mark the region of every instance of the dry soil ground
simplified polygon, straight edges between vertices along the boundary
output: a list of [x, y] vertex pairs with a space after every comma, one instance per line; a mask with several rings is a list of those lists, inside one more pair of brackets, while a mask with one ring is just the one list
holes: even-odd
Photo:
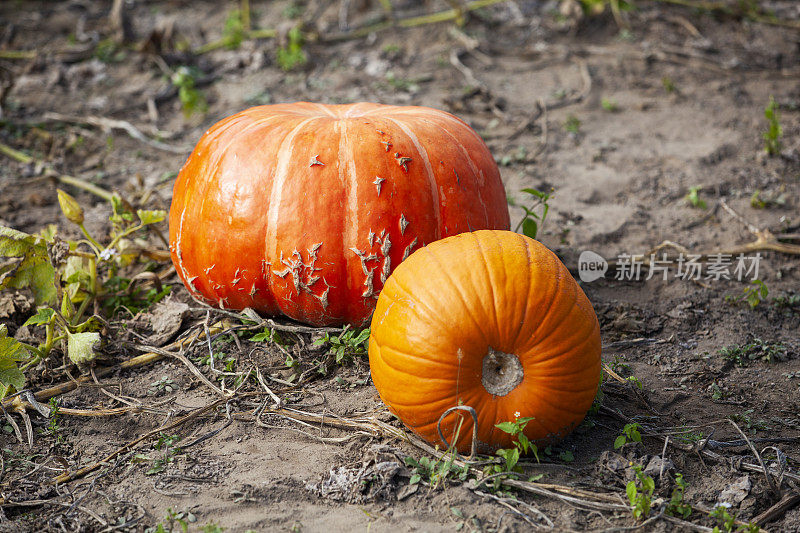
[[[253, 27], [278, 29], [278, 39], [245, 40], [239, 47], [192, 54], [189, 50], [219, 39], [236, 2], [127, 1], [129, 41], [118, 46], [107, 2], [73, 0], [65, 2], [10, 1], [0, 4], [0, 142], [47, 162], [55, 171], [90, 181], [152, 208], [168, 208], [174, 175], [203, 131], [217, 120], [251, 105], [304, 100], [337, 103], [363, 101], [426, 105], [454, 112], [480, 132], [499, 162], [510, 200], [527, 203], [522, 187], [554, 192], [540, 237], [576, 273], [579, 253], [589, 249], [608, 259], [646, 252], [668, 239], [694, 254], [730, 250], [756, 240], [747, 223], [796, 244], [800, 230], [800, 7], [793, 1], [760, 2], [791, 27], [755, 22], [752, 18], [642, 1], [618, 22], [608, 13], [594, 17], [559, 12], [559, 2], [511, 1], [474, 11], [463, 28], [450, 22], [350, 35], [381, 16], [381, 2], [251, 2]], [[2, 434], [0, 530], [60, 531], [141, 530], [159, 524], [181, 530], [167, 509], [195, 530], [214, 523], [230, 531], [525, 531], [534, 526], [478, 488], [451, 478], [435, 489], [423, 484], [412, 494], [403, 459], [426, 455], [417, 447], [364, 429], [305, 424], [261, 411], [262, 397], [239, 397], [147, 439], [72, 482], [54, 485], [49, 480], [100, 460], [131, 441], [215, 401], [215, 393], [178, 360], [169, 358], [135, 370], [117, 371], [60, 398], [60, 407], [93, 410], [137, 405], [141, 408], [110, 417], [59, 416], [54, 424], [33, 412], [33, 448], [18, 441], [10, 424]], [[639, 463], [656, 482], [654, 498], [669, 500], [677, 472], [688, 482], [684, 500], [695, 508], [682, 527], [661, 517], [665, 501], [656, 501], [645, 530], [699, 530], [719, 524], [705, 513], [723, 501], [745, 523], [800, 490], [800, 270], [797, 255], [762, 250], [758, 273], [770, 292], [753, 308], [740, 299], [748, 281], [676, 279], [677, 263], [670, 266], [669, 279], [600, 280], [583, 285], [600, 318], [606, 363], [622, 381], [606, 375], [601, 406], [571, 437], [524, 468], [552, 485], [548, 496], [517, 490], [508, 495], [534, 506], [563, 531], [640, 525], [626, 509], [625, 487]], [[289, 407], [303, 412], [379, 420], [397, 427], [377, 397], [363, 354], [323, 375], [314, 370], [328, 349], [311, 344], [321, 333], [281, 334], [285, 346], [250, 340], [255, 330], [215, 337], [216, 372], [208, 368], [208, 345], [198, 341], [185, 354], [212, 383], [232, 388], [236, 376], [219, 375], [219, 367], [304, 383], [298, 390], [271, 381]], [[0, 162], [0, 224], [32, 233], [54, 222], [67, 237], [78, 235], [59, 210], [54, 183], [40, 163]], [[134, 344], [161, 344], [148, 311], [108, 317], [106, 366], [139, 354]], [[303, 48], [308, 61], [287, 72], [276, 63], [276, 50], [287, 42], [287, 29], [302, 20], [311, 39]], [[33, 311], [26, 297], [3, 292], [0, 318], [19, 339], [42, 332], [20, 326]], [[207, 106], [187, 117], [169, 75], [187, 65]], [[190, 303], [177, 336], [226, 317], [199, 309], [172, 275], [172, 302]], [[81, 372], [63, 366], [59, 352], [29, 375], [29, 386], [35, 391]], [[780, 105], [782, 155], [766, 156], [762, 136], [770, 95]], [[109, 204], [86, 192], [67, 187], [87, 209], [88, 228], [100, 235], [108, 231]], [[399, 19], [449, 9], [446, 2], [393, 2]], [[800, 531], [800, 510], [795, 506], [763, 525], [772, 531]], [[107, 120], [126, 120], [150, 139], [161, 139], [172, 151], [133, 138]], [[615, 439], [634, 421], [640, 425], [643, 441], [614, 449]], [[547, 522], [533, 510], [512, 500], [506, 501], [541, 527]], [[771, 474], [766, 476], [737, 426], [752, 443]], [[36, 51], [15, 59], [2, 51]], [[242, 390], [261, 390], [253, 379]], [[511, 207], [515, 224], [523, 210]], [[686, 196], [696, 187], [695, 206]]]

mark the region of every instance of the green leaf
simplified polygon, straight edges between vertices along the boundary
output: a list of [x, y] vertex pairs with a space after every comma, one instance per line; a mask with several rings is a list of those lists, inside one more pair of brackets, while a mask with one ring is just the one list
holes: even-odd
[[119, 194], [113, 192], [111, 199], [112, 209], [113, 213], [108, 219], [113, 223], [120, 224], [126, 221], [130, 222], [133, 221], [133, 214], [130, 205], [125, 201], [122, 198]]
[[517, 447], [509, 449], [497, 449], [496, 454], [504, 459], [506, 463], [505, 468], [506, 471], [513, 471], [519, 459], [520, 455], [520, 451]]
[[345, 359], [345, 350], [343, 346], [334, 350], [336, 363], [339, 364]]
[[535, 239], [537, 235], [538, 231], [538, 226], [536, 222], [531, 218], [526, 218], [523, 222], [522, 226], [523, 234], [533, 239]]
[[511, 451], [511, 449], [505, 449], [501, 448], [496, 450], [496, 455], [506, 460], [508, 455]]
[[163, 462], [156, 460], [151, 468], [148, 469], [145, 473], [145, 475], [152, 475], [163, 472], [165, 469]]
[[18, 367], [4, 369], [0, 367], [0, 383], [7, 391], [9, 387], [13, 387], [16, 392], [24, 388], [26, 379], [24, 374]]
[[528, 438], [522, 433], [520, 433], [517, 437], [517, 439], [521, 448], [522, 452], [526, 455], [530, 448], [530, 442]]
[[614, 448], [617, 449], [621, 448], [625, 444], [627, 440], [625, 435], [619, 435], [615, 440], [614, 444]]
[[498, 429], [504, 432], [512, 435], [516, 432], [517, 428], [516, 424], [512, 422], [502, 422], [495, 425]]
[[54, 309], [47, 307], [43, 307], [38, 310], [36, 314], [28, 319], [22, 326], [36, 325], [40, 325], [48, 323], [51, 321], [55, 314]]
[[26, 347], [14, 338], [8, 336], [6, 324], [0, 324], [0, 366], [7, 360], [14, 361], [18, 361], [26, 359], [30, 353]]
[[116, 212], [124, 210], [124, 205], [121, 197], [118, 193], [113, 193], [111, 197], [111, 202], [113, 211]]
[[359, 345], [365, 342], [370, 336], [370, 328], [365, 328], [358, 333], [353, 341], [356, 345]]
[[68, 299], [72, 301], [76, 300], [76, 297], [80, 289], [80, 282], [69, 282], [64, 289], [64, 294]]
[[75, 333], [82, 333], [88, 331], [100, 331], [102, 328], [102, 324], [94, 315], [83, 322], [75, 326], [74, 327]]
[[542, 199], [549, 196], [548, 194], [538, 190], [530, 188], [521, 189], [521, 192], [524, 192], [532, 195], [537, 197], [538, 198]]
[[36, 305], [49, 304], [56, 300], [55, 271], [50, 262], [45, 241], [41, 238], [6, 227], [0, 226], [0, 257], [22, 258], [20, 261], [0, 275], [0, 290], [10, 288], [19, 289], [30, 288], [33, 293]]
[[629, 481], [626, 487], [626, 493], [632, 506], [635, 505], [637, 497], [637, 490], [636, 485], [634, 481]]
[[754, 280], [751, 284], [756, 285], [758, 293], [759, 293], [762, 299], [766, 298], [768, 295], [768, 289], [767, 285], [762, 282], [764, 281], [758, 280]]
[[36, 245], [37, 239], [35, 236], [24, 233], [5, 226], [0, 226], [0, 256], [11, 257], [19, 257], [24, 255], [28, 252], [30, 248]]
[[89, 286], [90, 277], [88, 260], [82, 257], [72, 256], [67, 258], [64, 268], [62, 278], [65, 283], [84, 283], [84, 286]]
[[31, 288], [36, 305], [44, 305], [53, 303], [57, 295], [55, 284], [55, 271], [47, 258], [32, 254], [25, 257], [5, 274], [0, 281], [0, 290], [12, 288], [17, 289]]
[[240, 11], [238, 10], [232, 10], [229, 14], [224, 24], [223, 35], [223, 39], [227, 48], [231, 50], [238, 49], [245, 37], [245, 32]]
[[413, 485], [419, 483], [421, 480], [421, 475], [418, 473], [413, 473], [409, 481], [409, 484]]
[[301, 31], [299, 27], [295, 26], [287, 33], [288, 42], [285, 47], [278, 48], [277, 53], [277, 63], [283, 70], [288, 71], [292, 69], [296, 66], [305, 64], [308, 59], [306, 54], [302, 48], [304, 39]]
[[30, 358], [30, 353], [28, 349], [14, 338], [7, 335], [7, 329], [5, 325], [0, 325], [0, 384], [8, 391], [9, 387], [14, 387], [15, 390], [21, 390], [25, 384], [25, 375], [18, 369], [17, 362]]
[[137, 215], [143, 225], [147, 225], [157, 223], [163, 221], [166, 217], [166, 211], [162, 210], [137, 210]]
[[507, 457], [507, 468], [509, 471], [513, 471], [517, 464], [520, 457], [520, 450], [517, 448], [513, 448], [510, 453]]
[[52, 243], [54, 240], [57, 233], [57, 224], [49, 224], [44, 228], [37, 233], [36, 236], [41, 238], [48, 243]]
[[67, 318], [71, 318], [75, 312], [75, 308], [69, 295], [69, 291], [65, 289], [63, 296], [60, 309], [61, 315]]
[[319, 346], [323, 345], [329, 341], [329, 338], [327, 332], [325, 336], [326, 337], [316, 339], [316, 340], [312, 342], [313, 347], [314, 346]]
[[71, 361], [76, 364], [85, 364], [95, 359], [97, 355], [94, 351], [94, 346], [100, 342], [100, 334], [95, 332], [73, 333], [68, 333], [68, 355]]
[[530, 449], [535, 458], [538, 463], [540, 459], [539, 460], [538, 447], [534, 444], [530, 444]]

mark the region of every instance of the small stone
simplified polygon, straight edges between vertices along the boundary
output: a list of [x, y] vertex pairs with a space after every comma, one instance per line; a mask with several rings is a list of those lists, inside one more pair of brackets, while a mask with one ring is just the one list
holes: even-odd
[[643, 471], [644, 474], [656, 478], [661, 474], [663, 464], [663, 472], [666, 473], [675, 468], [673, 462], [669, 459], [663, 459], [659, 456], [652, 457]]
[[718, 504], [725, 503], [731, 504], [733, 506], [737, 506], [748, 496], [752, 486], [749, 475], [746, 475], [739, 478], [728, 487], [721, 492], [717, 499]]
[[401, 501], [416, 493], [419, 488], [419, 484], [410, 485], [410, 484], [401, 487], [397, 492], [397, 497], [398, 501]]

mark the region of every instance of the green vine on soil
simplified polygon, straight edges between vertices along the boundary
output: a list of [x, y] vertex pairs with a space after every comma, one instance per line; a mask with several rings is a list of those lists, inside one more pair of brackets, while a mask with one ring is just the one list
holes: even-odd
[[[131, 281], [120, 282], [119, 270], [137, 260], [138, 254], [132, 240], [138, 232], [165, 219], [167, 212], [160, 210], [135, 210], [117, 194], [111, 194], [112, 213], [110, 220], [112, 228], [109, 243], [103, 244], [84, 226], [84, 211], [76, 199], [62, 190], [58, 190], [59, 205], [65, 217], [79, 228], [84, 238], [74, 241], [60, 239], [55, 225], [50, 225], [35, 236], [0, 225], [0, 289], [30, 290], [38, 310], [22, 326], [44, 330], [44, 339], [37, 346], [10, 336], [5, 325], [0, 326], [0, 399], [23, 389], [27, 380], [25, 373], [50, 355], [55, 347], [60, 346], [73, 364], [84, 365], [96, 358], [104, 322], [93, 310], [112, 300], [115, 309], [127, 302], [132, 303]], [[148, 305], [162, 298], [169, 292], [168, 288], [146, 294]], [[124, 285], [125, 294], [120, 292]]]

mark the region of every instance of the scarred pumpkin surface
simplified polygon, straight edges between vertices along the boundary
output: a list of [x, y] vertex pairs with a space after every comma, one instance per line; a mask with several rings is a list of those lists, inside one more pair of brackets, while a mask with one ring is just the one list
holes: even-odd
[[[525, 436], [542, 446], [564, 438], [584, 417], [597, 392], [601, 369], [599, 324], [589, 300], [556, 255], [534, 239], [507, 231], [478, 231], [443, 239], [415, 252], [389, 278], [380, 295], [372, 320], [369, 355], [372, 378], [382, 400], [410, 429], [429, 442], [444, 445], [437, 434], [437, 421], [447, 409], [460, 405], [473, 407], [477, 414], [479, 451], [511, 446], [511, 436], [495, 427], [495, 423], [512, 422], [518, 417], [534, 417], [525, 428]], [[466, 415], [457, 440], [461, 452], [470, 451], [473, 422]], [[442, 421], [442, 432], [452, 442], [459, 414], [450, 414]]]
[[170, 215], [170, 250], [178, 274], [193, 295], [215, 306], [234, 309], [252, 308], [268, 315], [282, 314], [313, 325], [362, 324], [368, 320], [383, 284], [395, 267], [414, 250], [444, 237], [478, 229], [508, 229], [509, 217], [504, 189], [495, 162], [480, 137], [462, 121], [443, 111], [420, 107], [403, 107], [364, 103], [348, 105], [297, 103], [253, 107], [221, 121], [205, 132], [176, 179]]

